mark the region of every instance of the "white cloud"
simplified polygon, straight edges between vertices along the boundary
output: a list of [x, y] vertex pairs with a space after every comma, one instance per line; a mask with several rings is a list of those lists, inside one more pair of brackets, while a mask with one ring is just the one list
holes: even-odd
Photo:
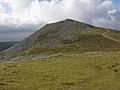
[[[69, 18], [84, 22], [89, 23], [93, 25], [105, 27], [116, 29], [119, 29], [120, 31], [120, 9], [119, 7], [120, 5], [116, 5], [111, 1], [113, 0], [50, 0], [52, 1], [42, 0], [40, 3], [40, 0], [0, 0], [0, 25], [2, 25], [16, 27], [15, 30], [17, 28], [21, 28], [26, 26], [27, 27], [32, 26], [30, 25], [34, 26], [33, 30], [39, 27], [45, 23], [49, 23], [58, 21], [62, 20], [66, 18]], [[23, 29], [26, 31], [29, 29]], [[21, 35], [22, 37], [22, 34]]]
[[112, 10], [108, 11], [108, 14], [113, 14], [117, 12], [116, 10]]

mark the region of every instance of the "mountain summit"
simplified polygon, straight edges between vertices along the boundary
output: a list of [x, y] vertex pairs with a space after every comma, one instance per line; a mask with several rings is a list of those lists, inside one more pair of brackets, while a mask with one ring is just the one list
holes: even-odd
[[2, 56], [7, 57], [13, 57], [26, 55], [30, 55], [44, 53], [49, 53], [66, 52], [81, 52], [100, 51], [112, 51], [120, 49], [119, 47], [120, 43], [105, 37], [106, 36], [102, 34], [108, 31], [115, 32], [112, 30], [102, 28], [98, 28], [84, 23], [69, 19], [66, 19], [66, 20], [55, 23], [49, 24], [46, 25], [39, 30], [34, 33], [20, 42], [8, 49], [2, 52]]

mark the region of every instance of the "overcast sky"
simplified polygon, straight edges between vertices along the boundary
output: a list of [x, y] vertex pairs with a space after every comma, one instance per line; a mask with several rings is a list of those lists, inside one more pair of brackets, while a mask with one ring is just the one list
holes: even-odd
[[0, 42], [5, 41], [12, 41], [21, 40], [37, 30], [47, 23], [50, 23], [66, 19], [66, 18], [70, 18], [76, 20], [87, 23], [97, 26], [106, 27], [120, 30], [120, 0], [0, 0]]

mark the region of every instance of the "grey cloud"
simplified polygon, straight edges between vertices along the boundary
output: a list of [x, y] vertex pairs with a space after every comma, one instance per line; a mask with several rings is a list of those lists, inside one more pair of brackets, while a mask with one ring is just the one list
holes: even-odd
[[23, 39], [31, 34], [40, 28], [45, 24], [43, 23], [39, 23], [41, 24], [29, 24], [23, 25], [20, 27], [11, 26], [7, 25], [0, 25], [0, 42], [7, 41], [18, 41]]

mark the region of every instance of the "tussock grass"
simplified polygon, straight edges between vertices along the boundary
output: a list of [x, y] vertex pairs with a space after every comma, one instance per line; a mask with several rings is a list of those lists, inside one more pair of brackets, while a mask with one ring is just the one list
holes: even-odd
[[95, 51], [95, 52], [75, 53], [72, 52], [68, 53], [58, 53], [60, 54], [59, 57], [54, 57], [49, 59], [45, 59], [26, 61], [14, 62], [4, 63], [0, 64], [0, 89], [3, 90], [119, 90], [120, 88], [120, 55], [119, 57], [120, 52], [107, 52]]

